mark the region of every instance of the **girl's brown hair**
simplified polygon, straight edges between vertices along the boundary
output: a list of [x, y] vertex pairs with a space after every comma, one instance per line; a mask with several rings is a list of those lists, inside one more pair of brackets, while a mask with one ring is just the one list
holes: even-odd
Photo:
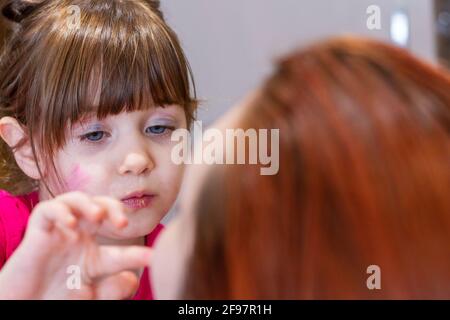
[[[450, 298], [450, 138], [450, 74], [426, 64], [401, 49], [375, 41], [345, 37], [328, 41], [294, 53], [278, 62], [275, 72], [264, 85], [236, 128], [280, 128], [280, 158], [278, 175], [261, 177], [259, 168], [253, 165], [219, 166], [212, 168], [198, 197], [196, 212], [196, 232], [193, 254], [188, 265], [186, 282], [182, 297], [197, 299], [300, 299], [359, 298]], [[371, 265], [379, 266], [381, 271], [381, 290], [369, 290], [367, 283]]]
[[[25, 129], [31, 141], [35, 158], [49, 161], [56, 172], [52, 159], [56, 150], [65, 144], [66, 125], [72, 125], [88, 113], [93, 112], [101, 119], [111, 114], [173, 104], [181, 105], [185, 109], [188, 125], [193, 120], [197, 103], [191, 70], [175, 33], [165, 22], [157, 0], [136, 0], [130, 1], [114, 0], [12, 0], [5, 2], [2, 8], [3, 15], [12, 22], [14, 29], [0, 56], [0, 118], [6, 116], [15, 117]], [[2, 140], [0, 146], [0, 188], [16, 194], [28, 192], [36, 187], [36, 182], [27, 178], [16, 165], [11, 151]]]

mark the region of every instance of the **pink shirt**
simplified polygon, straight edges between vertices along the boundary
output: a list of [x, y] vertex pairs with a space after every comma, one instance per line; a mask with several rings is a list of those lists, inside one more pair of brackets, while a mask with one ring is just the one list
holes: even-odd
[[[5, 191], [0, 190], [0, 270], [19, 245], [23, 238], [27, 225], [29, 217], [33, 207], [39, 202], [39, 197], [37, 192], [33, 192], [29, 194], [21, 196], [14, 196]], [[134, 300], [152, 300], [153, 296], [149, 280], [148, 268], [145, 268], [140, 280], [140, 285], [133, 299]], [[160, 224], [146, 237], [146, 246], [151, 247], [162, 229], [164, 225]]]

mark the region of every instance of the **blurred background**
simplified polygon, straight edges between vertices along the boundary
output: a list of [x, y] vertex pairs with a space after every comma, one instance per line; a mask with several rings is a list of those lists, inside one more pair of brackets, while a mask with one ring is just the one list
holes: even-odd
[[[193, 70], [199, 97], [205, 100], [199, 113], [199, 118], [205, 124], [209, 124], [260, 83], [271, 69], [272, 61], [289, 50], [337, 34], [349, 33], [376, 38], [406, 47], [419, 56], [430, 61], [446, 63], [446, 59], [450, 59], [449, 39], [450, 33], [450, 0], [271, 0], [161, 0], [162, 8], [169, 23], [179, 35]], [[380, 24], [377, 26], [377, 13]]]

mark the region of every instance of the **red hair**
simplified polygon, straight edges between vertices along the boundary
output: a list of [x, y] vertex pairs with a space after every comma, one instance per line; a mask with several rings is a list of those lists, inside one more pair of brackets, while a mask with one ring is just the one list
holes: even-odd
[[[183, 296], [187, 298], [255, 299], [404, 298], [450, 298], [450, 142], [450, 77], [448, 73], [418, 60], [402, 49], [375, 41], [351, 38], [337, 38], [294, 53], [278, 62], [275, 72], [266, 82], [236, 128], [280, 128], [280, 169], [276, 176], [261, 176], [256, 165], [217, 166], [211, 170], [197, 202], [195, 243]], [[381, 290], [369, 290], [366, 281], [370, 275], [366, 271], [371, 264], [381, 268]]]

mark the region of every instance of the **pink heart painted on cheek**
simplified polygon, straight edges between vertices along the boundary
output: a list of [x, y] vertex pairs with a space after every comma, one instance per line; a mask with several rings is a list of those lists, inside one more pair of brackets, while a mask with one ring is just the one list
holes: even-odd
[[85, 172], [81, 169], [81, 167], [78, 163], [72, 170], [67, 180], [67, 184], [69, 191], [82, 191], [87, 184], [88, 184], [90, 180], [90, 176]]

